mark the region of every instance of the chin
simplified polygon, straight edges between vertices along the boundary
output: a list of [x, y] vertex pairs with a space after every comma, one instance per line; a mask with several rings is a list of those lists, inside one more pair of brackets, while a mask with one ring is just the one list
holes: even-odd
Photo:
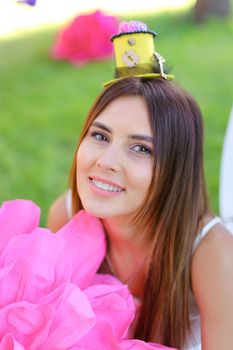
[[98, 206], [94, 205], [91, 205], [86, 203], [82, 203], [83, 209], [88, 213], [96, 217], [102, 219], [107, 218], [112, 215], [111, 214], [109, 208], [102, 208], [99, 204]]
[[101, 219], [105, 219], [113, 217], [121, 216], [122, 214], [123, 213], [118, 210], [113, 209], [115, 208], [110, 208], [110, 206], [108, 205], [103, 205], [100, 203], [96, 204], [92, 204], [83, 202], [82, 205], [84, 210], [88, 213], [96, 217]]

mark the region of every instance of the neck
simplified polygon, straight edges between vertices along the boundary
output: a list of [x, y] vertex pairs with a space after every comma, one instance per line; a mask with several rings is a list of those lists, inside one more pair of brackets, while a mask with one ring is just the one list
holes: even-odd
[[108, 239], [108, 257], [114, 274], [124, 283], [128, 284], [134, 296], [141, 297], [143, 292], [143, 287], [147, 269], [148, 245], [143, 238], [146, 234], [140, 234], [128, 223], [124, 219], [123, 221], [115, 218], [104, 219], [103, 222]]
[[145, 233], [137, 232], [131, 223], [127, 222], [125, 219], [121, 220], [117, 218], [111, 218], [109, 219], [103, 219], [103, 223], [108, 238], [109, 246], [108, 253], [109, 251], [109, 256], [118, 255], [124, 260], [129, 262], [133, 260], [137, 261], [136, 260], [142, 256], [144, 256], [144, 253], [148, 246], [145, 239]]

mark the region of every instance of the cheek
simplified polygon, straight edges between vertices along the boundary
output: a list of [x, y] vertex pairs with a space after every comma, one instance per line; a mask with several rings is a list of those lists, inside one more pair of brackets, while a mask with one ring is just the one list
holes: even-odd
[[146, 173], [142, 180], [141, 192], [143, 197], [145, 198], [148, 194], [151, 182], [151, 173]]
[[130, 172], [129, 177], [131, 180], [131, 184], [138, 193], [139, 195], [144, 197], [147, 195], [152, 179], [153, 166], [150, 164], [148, 164], [148, 161], [143, 162], [138, 162], [136, 167], [130, 167]]
[[85, 180], [86, 175], [88, 172], [88, 161], [87, 156], [85, 152], [83, 147], [80, 146], [77, 153], [76, 158], [76, 181], [79, 193], [80, 185], [82, 189], [84, 178]]
[[77, 152], [76, 157], [76, 178], [77, 190], [79, 194], [81, 200], [82, 202], [83, 196], [83, 189], [85, 188], [86, 184], [86, 179], [89, 173], [90, 165], [91, 164], [90, 155], [86, 146], [84, 142], [80, 145], [80, 146]]
[[88, 168], [88, 167], [91, 163], [92, 162], [93, 154], [89, 149], [86, 144], [85, 139], [81, 144], [77, 152], [76, 159], [76, 167], [77, 173], [81, 171], [83, 171]]

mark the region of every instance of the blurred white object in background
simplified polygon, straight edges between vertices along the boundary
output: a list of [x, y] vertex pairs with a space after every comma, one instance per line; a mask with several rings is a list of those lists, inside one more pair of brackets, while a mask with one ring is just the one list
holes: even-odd
[[220, 173], [220, 191], [219, 195], [220, 203], [220, 214], [225, 223], [229, 230], [233, 233], [233, 107], [232, 107], [226, 132], [224, 141], [222, 155]]
[[23, 6], [16, 0], [0, 0], [0, 38], [20, 34], [31, 30], [35, 30], [57, 24], [63, 23], [70, 20], [76, 16], [88, 12], [92, 12], [96, 10], [101, 10], [109, 14], [118, 15], [129, 13], [132, 15], [137, 14], [149, 13], [167, 9], [173, 10], [187, 8], [193, 6], [196, 0], [149, 0], [145, 1], [125, 0], [112, 1], [106, 0], [87, 0], [83, 1], [79, 0], [36, 0], [36, 6]]

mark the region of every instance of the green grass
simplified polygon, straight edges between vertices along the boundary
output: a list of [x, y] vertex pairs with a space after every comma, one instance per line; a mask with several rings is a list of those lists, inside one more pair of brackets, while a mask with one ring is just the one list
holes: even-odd
[[[102, 89], [102, 83], [110, 79], [113, 73], [113, 61], [95, 62], [80, 68], [76, 68], [65, 62], [55, 62], [50, 57], [50, 51], [57, 28], [53, 30], [36, 33], [19, 38], [5, 40], [0, 43], [0, 170], [0, 201], [16, 198], [28, 198], [39, 204], [42, 209], [42, 222], [44, 226], [49, 206], [54, 198], [66, 189], [69, 170], [83, 120], [94, 99]], [[219, 170], [223, 138], [232, 102], [232, 66], [233, 48], [232, 44], [233, 30], [232, 18], [225, 20], [212, 18], [200, 26], [194, 24], [190, 11], [177, 13], [164, 13], [142, 18], [150, 27], [159, 33], [156, 42], [156, 50], [169, 59], [168, 63], [172, 66], [177, 82], [188, 89], [195, 96], [203, 111], [205, 126], [205, 165], [208, 187], [213, 208], [217, 213], [218, 209]]]

